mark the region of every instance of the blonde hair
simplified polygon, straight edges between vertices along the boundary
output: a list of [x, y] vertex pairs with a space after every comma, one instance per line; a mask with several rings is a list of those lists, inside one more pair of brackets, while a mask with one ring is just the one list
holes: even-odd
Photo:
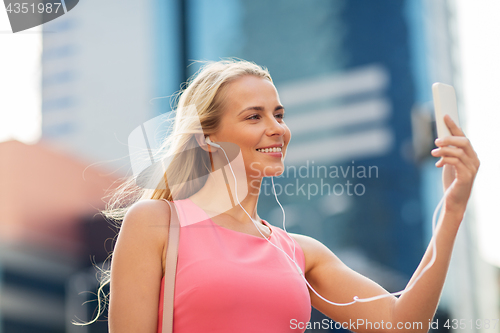
[[[171, 201], [189, 197], [201, 189], [204, 184], [204, 180], [198, 176], [210, 171], [210, 162], [205, 155], [198, 154], [191, 148], [197, 146], [195, 134], [202, 132], [206, 135], [211, 135], [219, 130], [221, 117], [223, 112], [227, 93], [226, 87], [231, 81], [246, 75], [252, 75], [273, 81], [267, 68], [245, 60], [233, 57], [222, 59], [218, 61], [195, 61], [203, 64], [197, 72], [192, 76], [188, 80], [174, 96], [174, 102], [178, 98], [177, 105], [171, 109], [175, 114], [175, 118], [172, 128], [172, 133], [161, 144], [158, 155], [163, 154], [160, 159], [183, 153], [182, 162], [173, 160], [165, 171], [159, 168], [147, 175], [147, 179], [141, 179], [141, 184], [146, 183], [153, 186], [138, 186], [138, 175], [134, 175], [128, 178], [112, 193], [105, 209], [100, 211], [119, 228], [129, 207], [139, 201], [149, 199], [164, 199]], [[101, 272], [100, 283], [97, 293], [98, 308], [96, 318], [86, 323], [72, 322], [76, 325], [85, 325], [95, 322], [103, 312], [109, 298], [103, 289], [110, 281], [111, 273], [110, 269], [98, 268]], [[169, 187], [167, 179], [174, 185]], [[105, 262], [111, 258], [111, 252]]]

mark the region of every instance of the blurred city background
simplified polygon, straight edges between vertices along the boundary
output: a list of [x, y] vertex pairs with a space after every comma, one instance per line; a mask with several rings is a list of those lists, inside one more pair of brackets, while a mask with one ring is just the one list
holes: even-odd
[[[430, 154], [435, 136], [431, 84], [438, 81], [453, 85], [457, 92], [460, 120], [482, 163], [458, 238], [436, 318], [442, 332], [446, 320], [460, 319], [468, 325], [462, 332], [499, 332], [500, 220], [497, 213], [500, 163], [498, 143], [500, 52], [500, 3], [495, 0], [314, 0], [185, 0], [107, 1], [83, 0], [67, 14], [40, 26], [12, 35], [5, 10], [0, 12], [0, 333], [35, 332], [107, 332], [106, 312], [97, 323], [82, 327], [70, 323], [95, 317], [97, 269], [111, 251], [116, 230], [98, 213], [106, 204], [105, 194], [117, 186], [121, 178], [132, 174], [127, 137], [138, 125], [171, 110], [169, 97], [200, 65], [192, 60], [218, 60], [225, 57], [239, 57], [268, 67], [287, 112], [286, 122], [293, 133], [285, 165], [311, 171], [319, 166], [362, 169], [372, 167], [371, 177], [351, 173], [338, 179], [310, 175], [299, 180], [306, 190], [325, 183], [343, 185], [344, 190], [329, 195], [310, 192], [279, 196], [287, 215], [287, 230], [316, 237], [336, 253], [348, 265], [393, 292], [403, 289], [417, 266], [430, 239], [432, 214], [442, 195], [441, 171]], [[276, 226], [282, 226], [282, 213], [269, 190], [259, 198], [259, 215]], [[278, 185], [297, 184], [294, 174], [274, 179]], [[324, 316], [313, 308], [311, 321], [320, 321]], [[348, 195], [345, 185], [348, 180], [352, 186]]]

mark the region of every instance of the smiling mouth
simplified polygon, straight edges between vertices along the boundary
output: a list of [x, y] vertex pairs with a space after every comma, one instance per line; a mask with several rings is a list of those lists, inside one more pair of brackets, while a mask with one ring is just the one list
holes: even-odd
[[281, 147], [274, 147], [272, 148], [256, 149], [258, 152], [269, 153], [281, 153], [282, 150]]

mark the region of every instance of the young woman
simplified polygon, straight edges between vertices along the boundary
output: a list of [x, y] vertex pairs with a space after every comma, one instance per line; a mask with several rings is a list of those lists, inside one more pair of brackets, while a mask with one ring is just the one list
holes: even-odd
[[[437, 307], [449, 263], [456, 234], [463, 218], [479, 164], [479, 160], [469, 141], [449, 117], [445, 119], [452, 135], [436, 142], [432, 155], [441, 158], [435, 165], [443, 168], [443, 185], [445, 190], [450, 189], [442, 208], [435, 235], [437, 254], [435, 261], [408, 292], [399, 297], [389, 296], [370, 302], [360, 302], [347, 306], [338, 306], [327, 303], [310, 290], [290, 259], [269, 242], [280, 248], [296, 261], [310, 285], [324, 298], [337, 303], [352, 302], [354, 296], [365, 298], [389, 293], [378, 284], [348, 268], [322, 243], [306, 235], [292, 234], [290, 239], [281, 228], [273, 226], [259, 218], [257, 206], [262, 178], [281, 175], [291, 134], [284, 120], [285, 110], [267, 69], [243, 60], [224, 60], [208, 63], [189, 81], [178, 102], [173, 137], [169, 142], [169, 157], [182, 152], [182, 163], [172, 163], [153, 188], [139, 189], [133, 186], [134, 179], [121, 189], [106, 214], [122, 222], [112, 259], [110, 281], [109, 328], [111, 333], [138, 332], [161, 332], [162, 289], [171, 207], [164, 199], [172, 201], [178, 212], [181, 225], [174, 308], [174, 333], [193, 332], [303, 332], [312, 306], [339, 323], [359, 323], [346, 328], [359, 332], [404, 330], [404, 324], [419, 322], [423, 325], [407, 330], [426, 332]], [[227, 164], [224, 152], [206, 144], [206, 136], [214, 143], [232, 143], [240, 148], [242, 160], [239, 166], [237, 158], [232, 163], [237, 179], [239, 206], [236, 200], [227, 206], [229, 195], [236, 199], [233, 175], [226, 166], [227, 175], [211, 170], [212, 164]], [[409, 283], [413, 282], [433, 256], [430, 246]], [[132, 191], [135, 196], [130, 206], [120, 210], [113, 206]], [[185, 180], [169, 187], [169, 174]], [[196, 154], [196, 149], [185, 148], [199, 146], [207, 155]], [[198, 117], [188, 116], [190, 106], [195, 108]], [[201, 125], [202, 132], [195, 130], [197, 120]], [[372, 323], [372, 327], [361, 324], [360, 320]], [[208, 173], [208, 178], [196, 177]], [[227, 181], [232, 194], [228, 194]]]

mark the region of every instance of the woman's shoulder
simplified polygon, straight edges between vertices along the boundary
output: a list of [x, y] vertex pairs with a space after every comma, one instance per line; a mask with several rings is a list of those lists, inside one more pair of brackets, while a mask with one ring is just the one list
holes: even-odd
[[126, 229], [132, 231], [138, 235], [143, 235], [147, 239], [153, 241], [154, 239], [163, 240], [168, 234], [168, 228], [170, 221], [171, 208], [169, 204], [163, 200], [149, 199], [144, 199], [134, 203], [128, 208], [121, 225], [121, 230]]
[[161, 225], [168, 226], [170, 219], [170, 206], [165, 200], [151, 199], [145, 199], [137, 201], [128, 208], [123, 222], [125, 223], [126, 220], [132, 220], [136, 224], [143, 224], [147, 225], [151, 224], [156, 225]]
[[166, 254], [166, 247], [168, 239], [168, 229], [170, 221], [170, 205], [163, 200], [149, 199], [145, 199], [136, 202], [129, 207], [126, 213], [119, 232], [131, 235], [135, 244], [141, 247], [146, 244], [148, 248], [155, 249], [161, 256], [162, 273], [164, 270], [164, 258]]
[[304, 254], [306, 266], [306, 273], [315, 266], [324, 254], [329, 251], [327, 247], [322, 243], [318, 240], [312, 237], [305, 235], [293, 233], [288, 233], [300, 246]]
[[163, 200], [145, 199], [136, 202], [128, 208], [121, 225], [120, 229], [120, 233], [124, 232], [135, 235], [136, 239], [146, 242], [155, 242], [158, 246], [163, 245], [164, 241], [168, 235], [168, 228], [170, 220], [170, 205]]

